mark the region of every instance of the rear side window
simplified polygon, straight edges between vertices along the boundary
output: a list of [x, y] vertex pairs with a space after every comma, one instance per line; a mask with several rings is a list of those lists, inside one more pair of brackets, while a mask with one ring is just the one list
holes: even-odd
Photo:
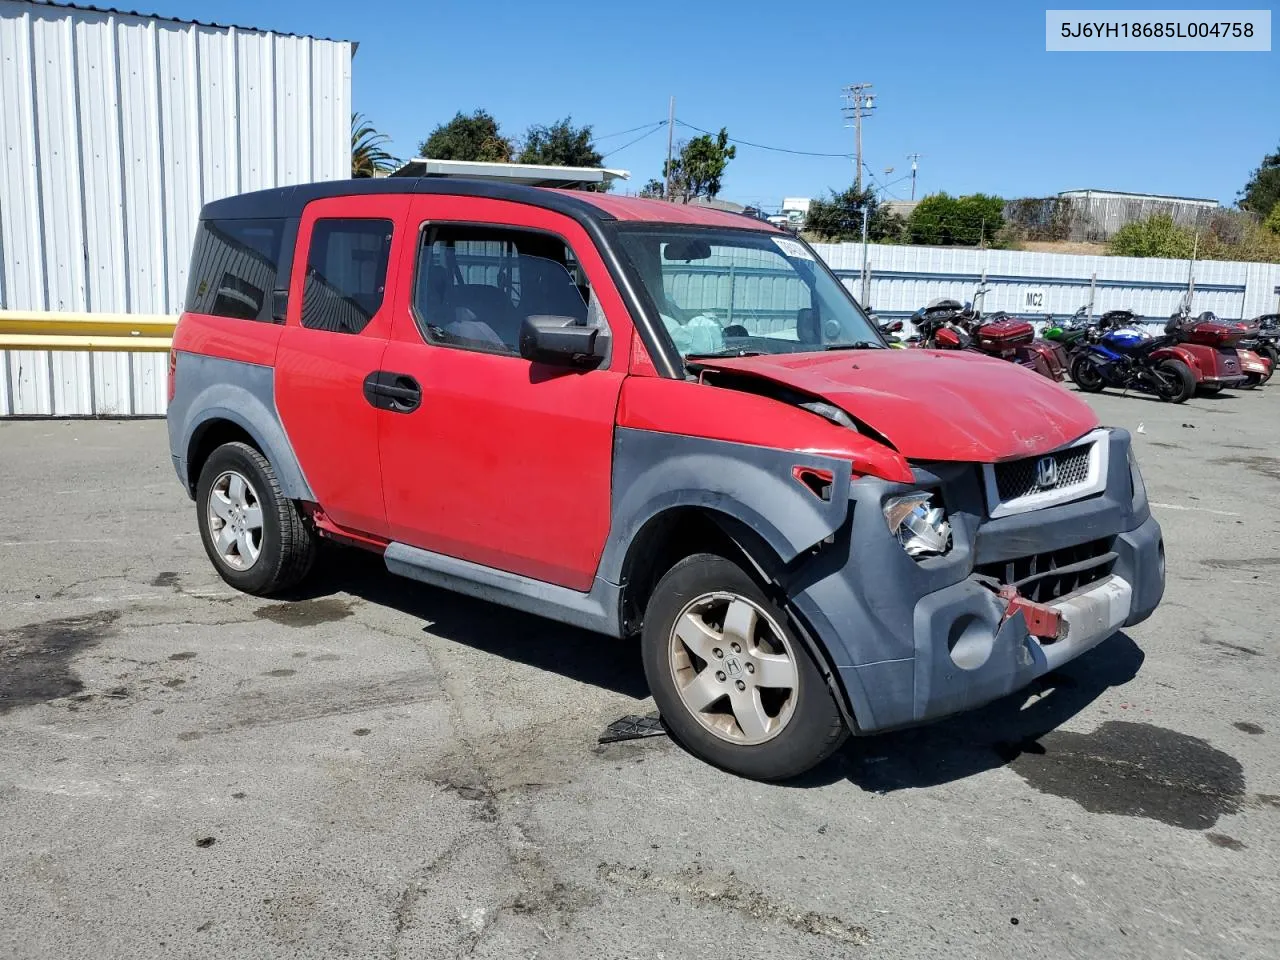
[[238, 319], [271, 321], [271, 295], [276, 286], [284, 227], [283, 219], [244, 219], [240, 220], [202, 220], [198, 227], [189, 274], [185, 310], [194, 313], [208, 314]]
[[314, 224], [309, 248], [301, 314], [303, 327], [338, 333], [358, 334], [365, 328], [381, 306], [384, 295], [393, 224], [386, 219], [318, 219]]

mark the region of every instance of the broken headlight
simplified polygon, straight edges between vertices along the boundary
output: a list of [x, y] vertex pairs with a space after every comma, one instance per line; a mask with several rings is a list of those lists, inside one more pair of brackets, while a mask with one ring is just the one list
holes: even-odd
[[884, 502], [883, 513], [890, 532], [896, 537], [909, 556], [917, 559], [946, 553], [951, 545], [952, 538], [950, 525], [941, 506], [933, 506], [933, 493], [920, 492], [890, 498]]

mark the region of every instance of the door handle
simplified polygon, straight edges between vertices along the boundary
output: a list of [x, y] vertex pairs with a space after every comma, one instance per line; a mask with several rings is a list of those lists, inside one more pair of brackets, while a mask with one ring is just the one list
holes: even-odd
[[366, 400], [376, 408], [401, 413], [408, 413], [417, 409], [421, 402], [422, 394], [421, 388], [416, 379], [409, 375], [386, 371], [375, 371], [366, 377], [363, 384], [363, 390]]

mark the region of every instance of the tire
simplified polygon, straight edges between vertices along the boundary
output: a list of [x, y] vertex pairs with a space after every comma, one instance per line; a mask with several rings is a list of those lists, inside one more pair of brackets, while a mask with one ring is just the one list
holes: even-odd
[[1195, 376], [1186, 364], [1177, 359], [1167, 359], [1159, 362], [1156, 368], [1167, 387], [1159, 392], [1160, 399], [1177, 404], [1182, 403], [1194, 395], [1197, 386]]
[[1200, 394], [1210, 396], [1220, 394], [1223, 388], [1219, 383], [1214, 385], [1202, 385], [1198, 386], [1197, 390]]
[[[661, 578], [647, 604], [642, 631], [642, 651], [646, 678], [659, 710], [673, 738], [698, 758], [741, 776], [764, 781], [786, 780], [806, 772], [834, 753], [849, 733], [824, 678], [801, 640], [791, 630], [785, 611], [769, 600], [758, 584], [739, 565], [714, 554], [697, 554], [681, 560]], [[732, 618], [737, 626], [724, 630], [725, 620]]]
[[1247, 375], [1245, 382], [1239, 386], [1239, 389], [1246, 390], [1251, 390], [1265, 382], [1265, 378], [1260, 374], [1252, 373]]
[[1069, 370], [1069, 375], [1078, 388], [1084, 392], [1097, 393], [1104, 389], [1105, 383], [1094, 362], [1086, 355], [1080, 355], [1072, 360]]
[[236, 441], [216, 448], [203, 466], [197, 484], [197, 515], [201, 538], [209, 558], [224, 581], [241, 592], [262, 596], [277, 594], [300, 583], [312, 567], [316, 555], [318, 537], [299, 512], [295, 503], [284, 496], [270, 461], [251, 446]]

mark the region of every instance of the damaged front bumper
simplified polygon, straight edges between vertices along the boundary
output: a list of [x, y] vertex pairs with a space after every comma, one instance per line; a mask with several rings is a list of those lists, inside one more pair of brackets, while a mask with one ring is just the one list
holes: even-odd
[[[991, 520], [980, 473], [972, 464], [946, 464], [918, 470], [916, 487], [936, 490], [946, 504], [955, 542], [946, 556], [912, 560], [886, 529], [880, 506], [886, 496], [903, 493], [906, 486], [862, 479], [851, 486], [851, 517], [833, 543], [800, 570], [788, 590], [794, 607], [827, 651], [846, 693], [859, 731], [865, 733], [920, 723], [979, 706], [1017, 690], [1097, 645], [1120, 629], [1147, 619], [1160, 601], [1164, 587], [1164, 554], [1160, 527], [1150, 515], [1140, 477], [1128, 461], [1129, 434], [1116, 429], [1101, 442], [1110, 444], [1105, 489], [1084, 499]], [[1029, 631], [1026, 616], [1042, 619], [997, 595], [991, 572], [1017, 569], [1035, 558], [1092, 555], [1099, 560], [1077, 586], [1059, 595], [1039, 597], [1044, 617], [1063, 626], [1058, 636], [1036, 637], [1047, 631], [1038, 623]]]

